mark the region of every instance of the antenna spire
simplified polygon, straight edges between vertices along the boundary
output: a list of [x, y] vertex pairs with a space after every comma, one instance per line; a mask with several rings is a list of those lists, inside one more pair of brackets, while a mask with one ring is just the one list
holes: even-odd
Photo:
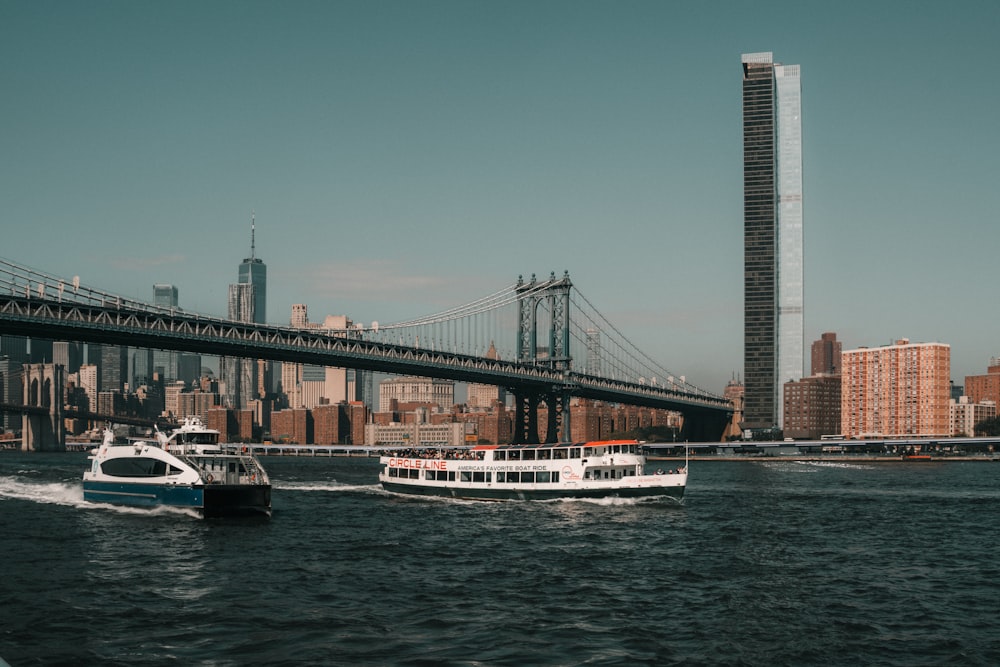
[[252, 210], [251, 240], [251, 259], [255, 259], [255, 212], [256, 211]]

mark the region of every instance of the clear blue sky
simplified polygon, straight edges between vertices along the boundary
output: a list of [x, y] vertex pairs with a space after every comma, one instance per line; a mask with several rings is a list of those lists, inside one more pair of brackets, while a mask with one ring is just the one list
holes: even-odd
[[835, 330], [847, 349], [905, 338], [952, 344], [952, 379], [984, 372], [990, 356], [1000, 355], [997, 242], [1000, 205], [1000, 2], [588, 2], [583, 0], [515, 2], [136, 2], [1, 2], [0, 7], [0, 255], [61, 276], [80, 275], [84, 283], [149, 300], [156, 281], [177, 284], [182, 308], [224, 315], [227, 289], [249, 249], [249, 212], [257, 211], [257, 253], [269, 268], [268, 321], [288, 322], [291, 303], [307, 303], [313, 320], [332, 313], [389, 323], [471, 301], [531, 274], [568, 271], [579, 290], [640, 348], [698, 386], [719, 393], [732, 374], [743, 372], [741, 53], [771, 50], [778, 62], [801, 65], [803, 91], [806, 343]]

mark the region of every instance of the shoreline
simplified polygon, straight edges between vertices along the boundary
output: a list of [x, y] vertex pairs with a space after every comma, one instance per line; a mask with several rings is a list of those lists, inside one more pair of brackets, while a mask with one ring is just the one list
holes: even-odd
[[661, 461], [734, 462], [773, 462], [777, 461], [818, 462], [828, 463], [832, 462], [855, 463], [895, 463], [918, 464], [951, 463], [1000, 463], [1000, 456], [981, 455], [933, 457], [929, 459], [905, 459], [899, 456], [851, 456], [782, 455], [730, 456], [690, 456], [686, 458], [682, 456], [647, 456], [647, 461]]

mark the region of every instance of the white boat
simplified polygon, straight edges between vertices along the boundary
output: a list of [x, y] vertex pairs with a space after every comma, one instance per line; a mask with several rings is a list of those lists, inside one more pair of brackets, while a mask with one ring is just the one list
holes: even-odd
[[659, 496], [682, 503], [687, 479], [687, 466], [651, 474], [645, 471], [646, 458], [636, 440], [611, 440], [570, 444], [476, 446], [469, 449], [434, 450], [430, 448], [387, 454], [380, 457], [382, 468], [378, 477], [385, 490], [398, 493], [484, 500], [523, 500], [615, 497], [630, 498]]
[[167, 436], [156, 430], [157, 442], [139, 441], [119, 445], [111, 428], [105, 429], [103, 443], [90, 452], [91, 467], [83, 476], [84, 499], [91, 502], [148, 507], [161, 505], [193, 509], [208, 517], [243, 515], [271, 515], [271, 487], [267, 473], [253, 454], [238, 448], [224, 449], [217, 430], [207, 428], [198, 417], [189, 417]]

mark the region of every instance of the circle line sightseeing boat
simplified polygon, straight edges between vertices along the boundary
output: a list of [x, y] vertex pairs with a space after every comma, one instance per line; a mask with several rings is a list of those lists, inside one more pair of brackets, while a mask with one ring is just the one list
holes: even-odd
[[466, 449], [445, 449], [425, 448], [385, 454], [380, 458], [379, 480], [385, 490], [398, 493], [482, 500], [540, 500], [570, 498], [617, 498], [664, 497], [682, 504], [687, 478], [687, 464], [675, 470], [650, 474], [645, 473], [646, 457], [638, 440], [609, 440], [570, 444], [566, 443], [538, 445], [481, 445]]
[[124, 444], [115, 443], [114, 431], [109, 427], [105, 429], [103, 443], [90, 452], [91, 467], [83, 476], [84, 501], [143, 507], [167, 506], [194, 509], [206, 517], [259, 515], [271, 515], [271, 487], [267, 473], [253, 454], [233, 446], [221, 446], [219, 431], [205, 427], [199, 417], [189, 417], [168, 436], [156, 430], [156, 443], [141, 441]]

